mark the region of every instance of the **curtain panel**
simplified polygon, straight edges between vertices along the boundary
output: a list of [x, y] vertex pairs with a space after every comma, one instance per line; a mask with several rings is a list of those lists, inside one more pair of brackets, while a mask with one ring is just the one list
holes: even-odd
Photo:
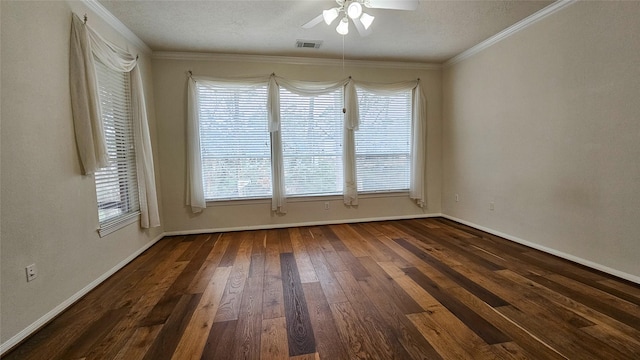
[[84, 174], [89, 175], [93, 174], [98, 170], [109, 165], [109, 162], [102, 120], [94, 56], [112, 70], [129, 74], [130, 78], [134, 139], [136, 155], [136, 164], [142, 228], [156, 227], [160, 225], [153, 159], [142, 79], [136, 57], [114, 44], [104, 39], [84, 23], [77, 15], [73, 13], [71, 31], [70, 58], [70, 86], [75, 133], [79, 155]]
[[195, 214], [206, 208], [203, 186], [201, 153], [198, 85], [225, 88], [234, 87], [267, 86], [268, 91], [266, 109], [267, 109], [271, 142], [272, 180], [272, 211], [279, 213], [286, 213], [286, 200], [280, 116], [280, 86], [300, 96], [315, 96], [329, 93], [342, 88], [344, 96], [343, 172], [344, 173], [343, 196], [345, 205], [358, 205], [355, 145], [355, 133], [359, 126], [359, 115], [357, 87], [381, 95], [388, 95], [407, 90], [412, 90], [412, 129], [410, 197], [415, 200], [418, 206], [423, 207], [426, 201], [424, 188], [426, 149], [426, 102], [419, 81], [411, 81], [389, 84], [359, 82], [349, 78], [332, 82], [315, 82], [286, 79], [273, 74], [267, 77], [253, 77], [230, 79], [225, 79], [190, 75], [188, 79], [187, 150], [188, 167], [187, 182], [187, 204]]
[[268, 116], [271, 146], [272, 193], [272, 205], [271, 210], [282, 215], [286, 213], [286, 191], [284, 179], [284, 161], [281, 130], [280, 105], [280, 89], [274, 75], [270, 75], [268, 83]]

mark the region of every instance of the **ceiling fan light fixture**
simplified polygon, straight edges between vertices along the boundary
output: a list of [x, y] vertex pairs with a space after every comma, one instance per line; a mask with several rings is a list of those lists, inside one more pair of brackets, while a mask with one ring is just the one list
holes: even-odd
[[338, 17], [339, 13], [338, 8], [331, 8], [333, 9], [325, 10], [323, 12], [323, 18], [326, 24], [329, 25]]
[[356, 19], [360, 17], [362, 14], [362, 5], [357, 1], [352, 1], [347, 8], [347, 12], [348, 16], [352, 19]]
[[346, 16], [340, 21], [340, 22], [336, 28], [336, 31], [341, 35], [347, 35], [349, 31], [348, 20]]
[[375, 18], [375, 17], [366, 13], [362, 13], [360, 20], [366, 30], [370, 27], [373, 22]]
[[363, 37], [367, 36], [371, 33], [370, 29], [375, 17], [364, 12], [364, 8], [371, 9], [408, 10], [406, 11], [416, 10], [419, 4], [420, 0], [334, 0], [337, 6], [324, 11], [308, 22], [301, 26], [305, 29], [311, 29], [324, 21], [328, 25], [334, 23], [336, 19], [340, 18], [337, 25], [336, 30], [340, 35], [347, 35], [349, 31], [349, 22], [352, 22], [358, 33]]

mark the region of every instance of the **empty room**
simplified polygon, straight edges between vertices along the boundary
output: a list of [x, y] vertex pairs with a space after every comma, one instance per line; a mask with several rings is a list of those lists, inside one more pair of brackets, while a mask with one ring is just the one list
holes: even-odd
[[171, 0], [72, 0], [42, 1], [0, 0], [0, 357], [4, 359], [350, 359], [639, 359], [640, 353], [640, 1], [416, 0]]

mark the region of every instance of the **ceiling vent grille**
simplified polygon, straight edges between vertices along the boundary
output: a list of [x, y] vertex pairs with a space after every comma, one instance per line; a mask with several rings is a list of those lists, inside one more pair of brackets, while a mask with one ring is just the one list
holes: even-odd
[[303, 48], [318, 49], [322, 45], [323, 41], [317, 40], [302, 40], [298, 39], [297, 41], [296, 39], [296, 48]]

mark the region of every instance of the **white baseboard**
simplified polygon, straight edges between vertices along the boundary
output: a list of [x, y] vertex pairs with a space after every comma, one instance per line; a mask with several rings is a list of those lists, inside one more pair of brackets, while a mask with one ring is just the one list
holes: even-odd
[[293, 223], [270, 224], [246, 226], [219, 228], [201, 229], [181, 231], [173, 231], [165, 232], [165, 236], [190, 235], [196, 234], [211, 233], [228, 232], [254, 230], [262, 230], [294, 227], [315, 226], [351, 223], [400, 220], [435, 217], [439, 217], [443, 215], [439, 213], [434, 213], [430, 214], [417, 214], [393, 216], [368, 218], [341, 219]]
[[448, 215], [442, 214], [441, 216], [448, 219], [483, 231], [506, 239], [559, 257], [603, 272], [638, 284], [640, 284], [640, 277], [617, 270], [567, 253], [535, 243], [507, 234], [482, 226]]
[[82, 289], [60, 304], [37, 320], [15, 335], [5, 342], [0, 345], [0, 358], [8, 351], [45, 325], [85, 295], [141, 254], [164, 237], [164, 233], [158, 234], [158, 236], [115, 266], [93, 281]]

